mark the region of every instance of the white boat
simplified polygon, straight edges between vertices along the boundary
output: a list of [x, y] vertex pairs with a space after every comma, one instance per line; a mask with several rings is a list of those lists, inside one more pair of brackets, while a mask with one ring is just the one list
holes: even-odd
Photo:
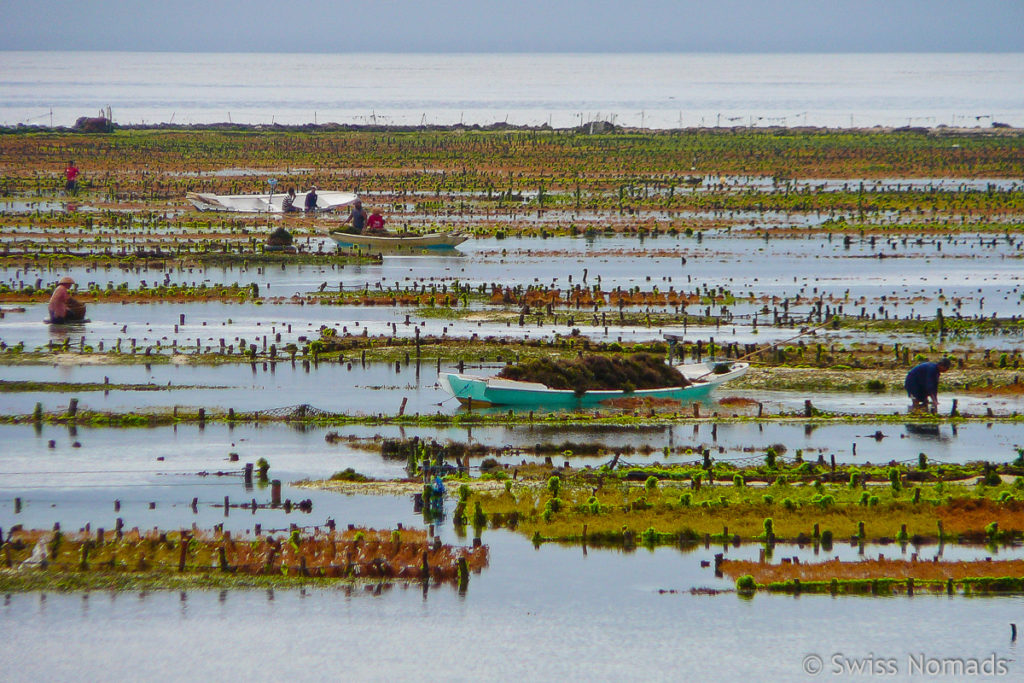
[[744, 375], [749, 368], [749, 364], [729, 361], [710, 361], [706, 363], [679, 365], [674, 366], [692, 383], [684, 387], [669, 387], [629, 391], [615, 390], [593, 390], [578, 394], [572, 390], [552, 389], [541, 383], [512, 380], [498, 377], [484, 377], [454, 373], [440, 373], [439, 380], [440, 386], [463, 404], [477, 406], [501, 405], [522, 407], [579, 408], [597, 405], [606, 400], [635, 397], [640, 398], [671, 399], [680, 401], [705, 399], [714, 388], [726, 382]]
[[[251, 195], [220, 195], [209, 193], [188, 192], [185, 199], [201, 211], [222, 211], [256, 213], [283, 213], [282, 205], [286, 193]], [[350, 205], [358, 199], [357, 195], [349, 192], [331, 191], [318, 191], [316, 209], [322, 211]], [[306, 192], [296, 194], [294, 206], [301, 211], [305, 206]]]
[[383, 235], [361, 234], [350, 234], [332, 231], [327, 234], [341, 248], [360, 247], [385, 251], [417, 250], [430, 249], [437, 250], [452, 249], [467, 240], [468, 236], [455, 233], [435, 233], [404, 235], [387, 234]]

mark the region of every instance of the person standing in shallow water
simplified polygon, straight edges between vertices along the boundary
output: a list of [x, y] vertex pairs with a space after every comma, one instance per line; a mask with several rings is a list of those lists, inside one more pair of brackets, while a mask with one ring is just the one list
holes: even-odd
[[913, 402], [911, 410], [929, 409], [929, 401], [931, 413], [937, 412], [937, 395], [940, 375], [951, 368], [951, 361], [946, 357], [937, 362], [924, 362], [917, 365], [908, 372], [905, 381], [905, 389]]
[[65, 191], [68, 194], [76, 194], [78, 185], [77, 184], [77, 178], [80, 172], [76, 165], [74, 160], [70, 160], [64, 173], [66, 178]]

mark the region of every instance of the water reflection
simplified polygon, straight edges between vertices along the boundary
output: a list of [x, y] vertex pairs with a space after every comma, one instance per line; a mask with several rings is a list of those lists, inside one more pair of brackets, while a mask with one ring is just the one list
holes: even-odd
[[936, 441], [949, 441], [951, 437], [943, 435], [940, 431], [939, 425], [935, 424], [909, 423], [905, 425], [906, 432], [910, 436], [915, 437], [925, 442]]

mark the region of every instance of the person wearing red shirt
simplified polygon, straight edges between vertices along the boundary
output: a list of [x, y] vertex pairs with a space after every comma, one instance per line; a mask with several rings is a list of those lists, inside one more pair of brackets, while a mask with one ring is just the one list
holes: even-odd
[[369, 217], [367, 221], [367, 225], [365, 231], [366, 234], [382, 234], [385, 232], [384, 225], [385, 222], [379, 210], [375, 210]]
[[79, 174], [79, 170], [75, 164], [74, 160], [68, 161], [68, 166], [65, 171], [66, 180], [65, 191], [69, 194], [74, 194], [77, 190], [77, 178]]

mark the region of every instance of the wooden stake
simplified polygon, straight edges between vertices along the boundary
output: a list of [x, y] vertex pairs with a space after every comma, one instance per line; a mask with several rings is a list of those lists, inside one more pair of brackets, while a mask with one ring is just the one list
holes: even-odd
[[178, 570], [180, 573], [185, 571], [189, 539], [186, 532], [182, 531], [180, 537], [180, 546]]

